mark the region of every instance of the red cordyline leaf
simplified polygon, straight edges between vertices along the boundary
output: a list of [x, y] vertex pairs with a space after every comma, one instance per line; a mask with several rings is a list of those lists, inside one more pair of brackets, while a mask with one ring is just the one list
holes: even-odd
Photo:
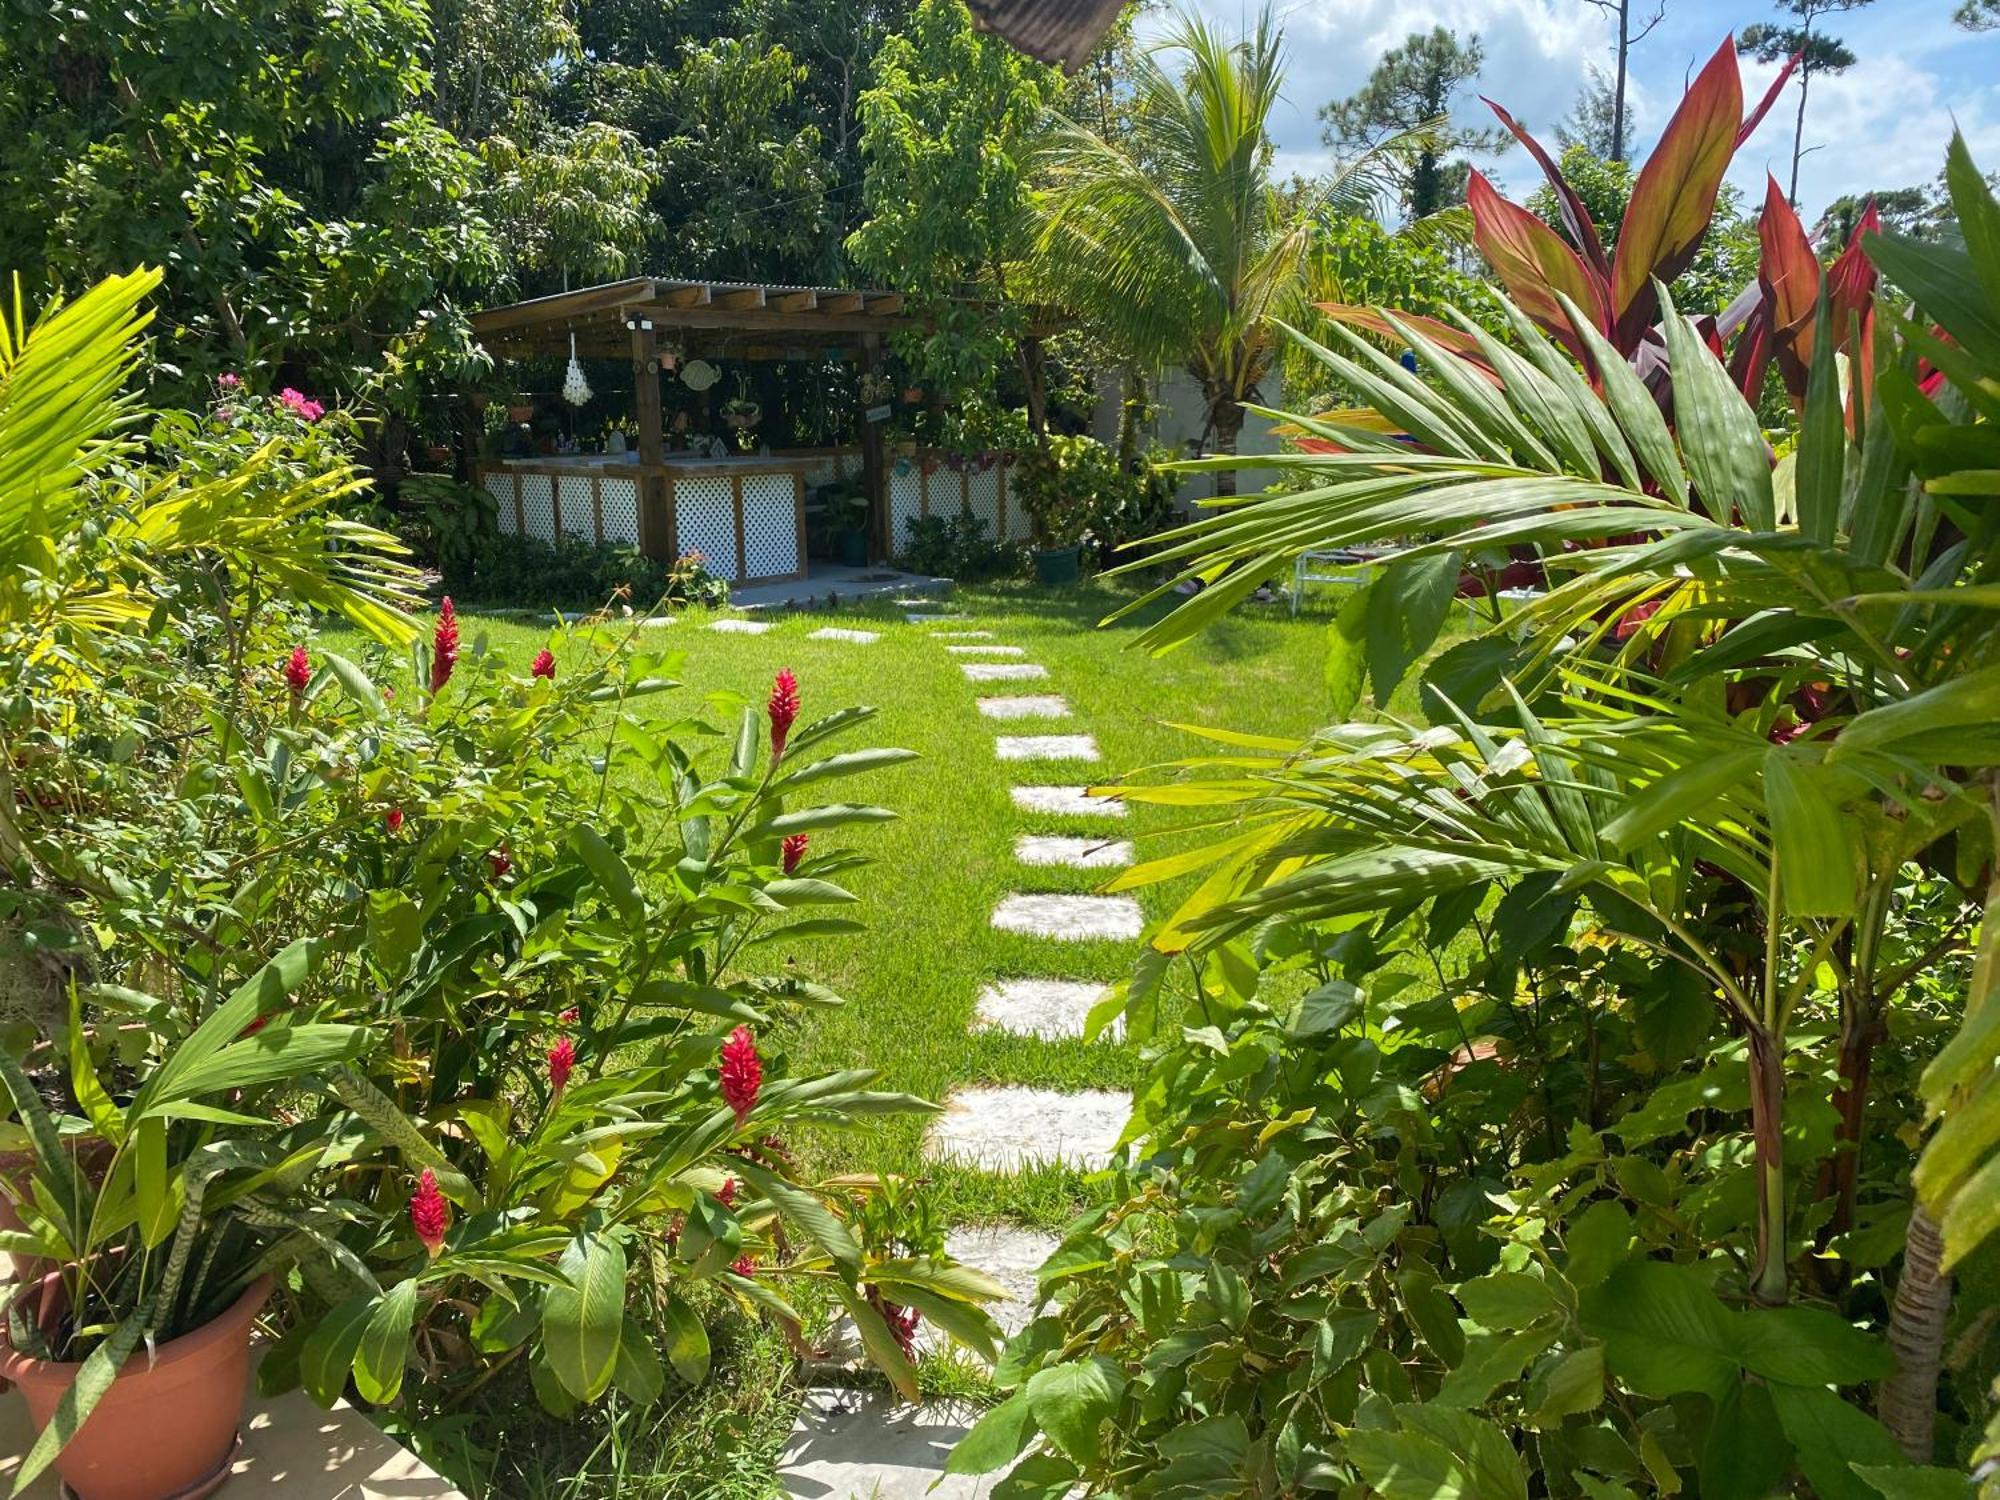
[[1863, 404], [1874, 388], [1875, 359], [1874, 340], [1875, 293], [1880, 278], [1864, 247], [1864, 236], [1881, 232], [1881, 222], [1875, 201], [1870, 198], [1846, 246], [1827, 272], [1829, 311], [1833, 326], [1852, 362], [1846, 418], [1850, 432], [1859, 430], [1863, 422]]
[[1758, 227], [1761, 250], [1758, 279], [1764, 295], [1762, 314], [1768, 321], [1771, 351], [1795, 400], [1802, 400], [1812, 353], [1813, 328], [1821, 280], [1821, 266], [1804, 228], [1774, 177], [1767, 174], [1767, 194]]
[[1562, 175], [1558, 166], [1536, 139], [1503, 106], [1481, 95], [1482, 100], [1535, 159], [1555, 193], [1572, 240], [1595, 275], [1608, 283], [1611, 267], [1600, 237], [1583, 201]]
[[[1462, 331], [1433, 318], [1397, 310], [1396, 315], [1401, 322], [1453, 353], [1497, 386], [1500, 382], [1473, 339]], [[1313, 305], [1331, 320], [1378, 336], [1397, 344], [1402, 342], [1401, 337], [1379, 310], [1335, 302], [1321, 302]]]
[[1570, 325], [1556, 293], [1566, 294], [1608, 331], [1610, 321], [1604, 286], [1560, 236], [1537, 216], [1501, 197], [1482, 173], [1474, 170], [1468, 178], [1467, 203], [1473, 217], [1475, 242], [1519, 308], [1583, 359], [1587, 349]]
[[414, 1231], [430, 1257], [434, 1259], [441, 1250], [451, 1223], [451, 1207], [439, 1191], [434, 1171], [426, 1167], [420, 1177], [418, 1187], [410, 1200], [409, 1213]]

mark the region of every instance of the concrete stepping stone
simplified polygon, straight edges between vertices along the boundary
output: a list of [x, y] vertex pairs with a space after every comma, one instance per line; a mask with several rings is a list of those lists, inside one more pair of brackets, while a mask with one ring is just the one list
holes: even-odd
[[1145, 919], [1137, 901], [1129, 897], [1062, 893], [1016, 894], [1005, 896], [992, 914], [992, 926], [1000, 930], [1064, 941], [1135, 940], [1142, 934]]
[[948, 653], [958, 656], [1021, 657], [1025, 655], [1024, 648], [1008, 645], [959, 644], [945, 647]]
[[1010, 797], [1018, 808], [1026, 811], [1073, 816], [1122, 818], [1128, 815], [1128, 806], [1120, 800], [1092, 797], [1086, 787], [1034, 785], [1010, 787]]
[[942, 596], [925, 594], [897, 596], [891, 601], [895, 606], [908, 610], [939, 610], [947, 607], [947, 600]]
[[1065, 699], [1058, 695], [984, 697], [977, 700], [978, 709], [986, 717], [1003, 720], [1030, 718], [1056, 718], [1068, 716], [1071, 711]]
[[857, 1389], [821, 1388], [808, 1391], [796, 1424], [779, 1456], [777, 1477], [781, 1492], [795, 1500], [984, 1500], [1004, 1475], [945, 1476], [942, 1469], [951, 1450], [982, 1413], [964, 1403], [908, 1405], [889, 1391]]
[[807, 639], [841, 641], [862, 644], [868, 644], [879, 641], [879, 632], [835, 627], [826, 627], [811, 633]]
[[992, 640], [995, 634], [989, 630], [964, 630], [962, 631], [941, 631], [936, 633], [937, 639], [950, 640]]
[[[1099, 983], [1065, 980], [1016, 978], [998, 981], [982, 988], [976, 1000], [972, 1025], [975, 1030], [995, 1030], [1047, 1040], [1082, 1037], [1089, 1011], [1109, 993], [1109, 986]], [[1122, 1034], [1122, 1017], [1105, 1030], [1105, 1036]]]
[[996, 753], [1000, 760], [1065, 760], [1095, 762], [1101, 758], [1094, 737], [1086, 734], [1057, 735], [997, 736]]
[[1038, 663], [994, 662], [963, 662], [960, 669], [967, 679], [975, 682], [1047, 679], [1049, 675], [1047, 668]]
[[1001, 1173], [1039, 1164], [1064, 1165], [1087, 1171], [1101, 1170], [1111, 1162], [1132, 1107], [1129, 1093], [1091, 1089], [1072, 1093], [1018, 1085], [967, 1087], [949, 1095], [926, 1136], [925, 1151], [930, 1160]]
[[711, 631], [753, 635], [765, 634], [775, 628], [773, 622], [726, 618], [713, 621], [706, 627]]
[[931, 624], [965, 619], [964, 614], [952, 613], [906, 613], [905, 620], [914, 625]]
[[1135, 853], [1133, 843], [1123, 840], [1106, 840], [1072, 836], [1027, 834], [1016, 838], [1015, 857], [1021, 863], [1033, 866], [1052, 866], [1083, 869], [1112, 869], [1126, 867], [1133, 863]]

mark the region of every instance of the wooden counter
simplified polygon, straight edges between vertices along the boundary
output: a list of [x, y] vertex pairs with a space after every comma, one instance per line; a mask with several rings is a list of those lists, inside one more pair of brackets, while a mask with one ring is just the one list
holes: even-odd
[[552, 541], [560, 534], [636, 546], [647, 557], [666, 560], [697, 550], [711, 572], [735, 584], [796, 580], [805, 577], [804, 494], [808, 461], [775, 458], [703, 459], [670, 458], [658, 465], [584, 459], [500, 460], [479, 464], [474, 480], [497, 500], [501, 530]]

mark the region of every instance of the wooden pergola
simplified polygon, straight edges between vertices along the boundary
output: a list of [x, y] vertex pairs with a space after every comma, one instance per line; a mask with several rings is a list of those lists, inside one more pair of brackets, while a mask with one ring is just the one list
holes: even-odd
[[[580, 357], [631, 358], [638, 434], [640, 550], [651, 556], [666, 556], [675, 545], [660, 379], [662, 335], [693, 350], [739, 335], [772, 335], [791, 347], [854, 348], [863, 379], [881, 372], [883, 336], [914, 324], [897, 292], [737, 282], [636, 277], [488, 309], [473, 316], [473, 333], [500, 358], [566, 358], [573, 346]], [[888, 550], [883, 428], [857, 412], [864, 486], [875, 524], [877, 550]]]

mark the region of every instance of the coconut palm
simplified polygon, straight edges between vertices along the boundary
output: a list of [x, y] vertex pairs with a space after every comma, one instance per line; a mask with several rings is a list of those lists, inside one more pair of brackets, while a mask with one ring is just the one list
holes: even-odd
[[[1281, 32], [1267, 9], [1249, 37], [1234, 42], [1198, 16], [1180, 15], [1163, 43], [1135, 61], [1128, 129], [1114, 140], [1065, 118], [1054, 121], [1041, 158], [1045, 186], [1038, 196], [1035, 277], [1051, 299], [1083, 316], [1142, 370], [1184, 366], [1201, 386], [1209, 443], [1217, 453], [1234, 453], [1247, 402], [1255, 399], [1280, 352], [1271, 319], [1294, 315], [1307, 301], [1314, 227], [1325, 214], [1369, 207], [1387, 188], [1386, 166], [1420, 146], [1425, 130], [1394, 138], [1301, 193], [1286, 193], [1274, 176], [1267, 120], [1280, 95], [1285, 60]], [[1233, 493], [1233, 474], [1223, 469], [1217, 483]]]

